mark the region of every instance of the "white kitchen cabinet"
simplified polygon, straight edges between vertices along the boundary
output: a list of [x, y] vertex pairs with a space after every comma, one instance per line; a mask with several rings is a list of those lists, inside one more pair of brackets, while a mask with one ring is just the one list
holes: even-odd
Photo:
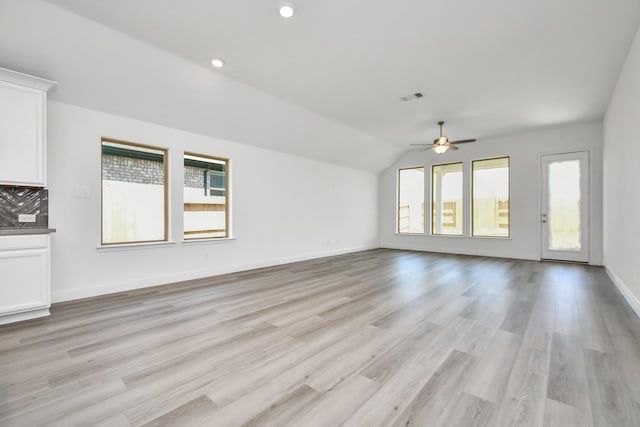
[[0, 236], [0, 324], [9, 323], [49, 315], [50, 299], [50, 236], [46, 234], [33, 235]]
[[35, 186], [46, 187], [46, 117], [47, 91], [53, 86], [55, 82], [0, 68], [0, 185]]

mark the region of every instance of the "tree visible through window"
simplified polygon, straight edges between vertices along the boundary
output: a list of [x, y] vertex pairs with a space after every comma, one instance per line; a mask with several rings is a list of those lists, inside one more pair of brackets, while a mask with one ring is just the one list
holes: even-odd
[[185, 153], [184, 158], [184, 240], [228, 237], [228, 160], [224, 159], [189, 153]]
[[102, 139], [102, 245], [162, 241], [167, 239], [166, 150], [142, 145], [106, 139]]

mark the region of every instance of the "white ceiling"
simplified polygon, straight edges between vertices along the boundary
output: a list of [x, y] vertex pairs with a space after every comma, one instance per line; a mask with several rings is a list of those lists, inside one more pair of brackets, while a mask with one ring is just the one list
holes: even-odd
[[[288, 22], [277, 16], [278, 0], [243, 0], [223, 1], [201, 0], [49, 0], [50, 2], [204, 66], [214, 57], [223, 57], [228, 65], [220, 73], [383, 140], [407, 149], [409, 143], [429, 141], [437, 135], [436, 120], [445, 119], [449, 124], [446, 133], [454, 139], [503, 135], [539, 127], [602, 118], [640, 18], [640, 0], [392, 0], [294, 0], [298, 14]], [[398, 99], [419, 90], [426, 95], [421, 100], [405, 103]]]
[[[48, 93], [50, 100], [114, 114], [119, 116], [213, 137], [209, 154], [224, 156], [225, 140], [377, 173], [390, 165], [402, 152], [404, 148], [384, 142], [356, 129], [213, 71], [211, 66], [190, 61], [43, 0], [0, 0], [0, 67], [55, 80], [59, 84]], [[92, 124], [94, 130], [104, 136], [152, 144], [130, 119], [131, 127], [126, 133], [116, 134], [105, 123], [98, 120]], [[85, 138], [88, 145], [99, 143], [93, 138]]]

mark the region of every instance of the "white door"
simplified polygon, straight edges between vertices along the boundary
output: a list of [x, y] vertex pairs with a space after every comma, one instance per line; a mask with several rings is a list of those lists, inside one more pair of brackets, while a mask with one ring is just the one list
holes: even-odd
[[564, 154], [546, 155], [542, 157], [542, 177], [541, 230], [542, 258], [547, 259], [584, 262], [589, 261], [589, 152], [577, 152]]

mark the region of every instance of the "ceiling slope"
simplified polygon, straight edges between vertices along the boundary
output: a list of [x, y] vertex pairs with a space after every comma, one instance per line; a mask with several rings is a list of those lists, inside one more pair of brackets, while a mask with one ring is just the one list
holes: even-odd
[[0, 0], [0, 66], [54, 80], [60, 84], [51, 92], [51, 99], [229, 140], [364, 170], [377, 172], [383, 169], [401, 153], [401, 149], [350, 127], [217, 73], [205, 65], [197, 64], [46, 2], [35, 0]]
[[[447, 120], [447, 129], [453, 139], [510, 134], [547, 126], [602, 118], [640, 18], [640, 0], [404, 0], [382, 1], [360, 0], [293, 0], [297, 7], [296, 17], [284, 22], [276, 13], [277, 0], [244, 0], [222, 1], [200, 0], [50, 0], [50, 1], [199, 64], [207, 64], [213, 55], [227, 59], [223, 74], [405, 149], [408, 144], [432, 139], [437, 133], [437, 120]], [[398, 98], [420, 90], [426, 95], [418, 101], [403, 103]]]

